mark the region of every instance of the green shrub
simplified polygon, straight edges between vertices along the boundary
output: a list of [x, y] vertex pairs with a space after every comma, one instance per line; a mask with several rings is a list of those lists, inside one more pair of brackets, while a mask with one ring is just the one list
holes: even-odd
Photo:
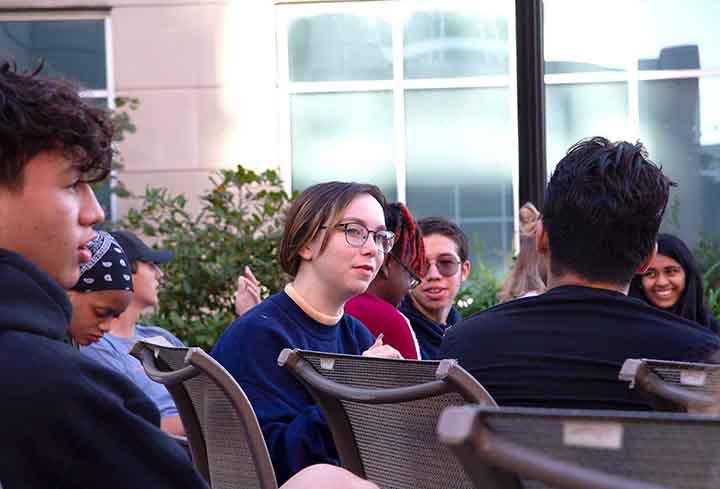
[[497, 296], [500, 289], [500, 284], [493, 271], [488, 268], [486, 264], [478, 259], [473, 262], [470, 276], [462, 285], [456, 300], [456, 304], [464, 319], [475, 313], [488, 308], [498, 303]]
[[210, 179], [213, 187], [201, 196], [201, 209], [194, 216], [186, 207], [185, 196], [172, 194], [165, 189], [147, 188], [140, 209], [131, 209], [121, 226], [149, 237], [160, 247], [175, 250], [176, 258], [163, 267], [165, 275], [160, 293], [159, 308], [146, 319], [149, 323], [166, 328], [174, 333], [189, 345], [210, 349], [223, 331], [234, 318], [233, 299], [237, 278], [248, 264], [263, 286], [263, 297], [280, 289], [284, 284], [284, 278], [276, 259], [284, 216], [289, 197], [282, 189], [277, 172], [269, 170], [259, 174], [239, 166], [234, 170], [222, 170]]
[[716, 317], [720, 317], [720, 286], [720, 241], [703, 237], [699, 241], [693, 253], [696, 259], [699, 268], [703, 276], [703, 281], [704, 291], [708, 307], [711, 313]]

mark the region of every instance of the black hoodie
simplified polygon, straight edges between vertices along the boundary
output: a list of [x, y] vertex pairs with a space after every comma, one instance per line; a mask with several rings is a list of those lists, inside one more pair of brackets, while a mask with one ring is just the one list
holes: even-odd
[[408, 318], [417, 338], [422, 360], [437, 360], [439, 356], [440, 348], [445, 331], [448, 327], [454, 325], [463, 318], [457, 308], [453, 305], [449, 313], [446, 324], [441, 324], [427, 317], [415, 307], [410, 294], [406, 294], [398, 309]]
[[71, 314], [71, 305], [64, 290], [46, 274], [18, 254], [0, 249], [0, 483], [3, 489], [46, 488], [203, 488], [207, 487], [182, 449], [158, 428], [160, 417], [155, 405], [129, 380], [82, 355], [67, 343], [67, 329]]

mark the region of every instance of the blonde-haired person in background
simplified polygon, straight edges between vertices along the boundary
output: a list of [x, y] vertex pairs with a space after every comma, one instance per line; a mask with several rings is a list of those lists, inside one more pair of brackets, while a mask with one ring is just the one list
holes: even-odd
[[540, 217], [540, 213], [532, 203], [528, 202], [521, 207], [519, 212], [520, 226], [520, 242], [519, 251], [512, 268], [502, 285], [497, 297], [500, 303], [519, 298], [535, 296], [545, 291], [547, 272], [545, 259], [537, 251], [535, 232], [536, 225]]

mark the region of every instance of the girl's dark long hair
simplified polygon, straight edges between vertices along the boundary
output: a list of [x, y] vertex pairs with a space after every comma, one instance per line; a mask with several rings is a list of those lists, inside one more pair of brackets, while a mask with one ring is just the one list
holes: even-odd
[[[658, 254], [669, 257], [678, 262], [685, 272], [685, 288], [678, 301], [669, 311], [682, 317], [700, 324], [716, 331], [716, 326], [706, 307], [703, 291], [703, 280], [692, 253], [681, 239], [669, 234], [660, 233], [657, 238], [658, 248]], [[645, 295], [642, 285], [642, 279], [641, 275], [636, 275], [631, 284], [630, 295], [651, 303]]]

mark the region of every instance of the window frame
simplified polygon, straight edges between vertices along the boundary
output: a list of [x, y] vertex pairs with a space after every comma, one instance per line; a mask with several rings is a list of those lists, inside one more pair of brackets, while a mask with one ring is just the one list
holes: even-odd
[[[67, 21], [92, 20], [102, 20], [104, 28], [105, 66], [106, 85], [105, 89], [79, 90], [80, 97], [84, 99], [99, 99], [103, 98], [107, 100], [107, 106], [111, 111], [116, 108], [115, 99], [117, 95], [114, 72], [113, 42], [111, 17], [109, 9], [93, 9], [59, 10], [37, 9], [30, 8], [21, 10], [6, 10], [0, 9], [0, 22], [5, 21], [27, 22], [40, 21]], [[111, 191], [110, 196], [110, 221], [114, 222], [117, 215], [117, 196]], [[109, 184], [112, 189], [114, 179], [117, 175], [113, 169]]]
[[[407, 202], [407, 165], [405, 93], [414, 90], [478, 88], [505, 88], [509, 91], [508, 103], [511, 137], [515, 144], [510, 153], [512, 196], [513, 209], [519, 209], [518, 122], [517, 115], [518, 95], [518, 73], [515, 56], [516, 50], [515, 3], [511, 1], [499, 2], [495, 9], [504, 14], [508, 22], [508, 73], [504, 75], [492, 75], [450, 78], [404, 79], [404, 65], [403, 20], [408, 13], [424, 8], [461, 9], [475, 4], [466, 0], [421, 0], [410, 2], [402, 0], [347, 0], [318, 2], [311, 0], [276, 1], [277, 83], [279, 105], [278, 116], [278, 125], [280, 148], [280, 170], [286, 191], [292, 191], [292, 158], [291, 97], [296, 94], [319, 93], [344, 93], [382, 91], [392, 92], [394, 121], [393, 132], [393, 156], [398, 201]], [[291, 82], [289, 71], [289, 50], [288, 35], [289, 19], [302, 15], [326, 14], [328, 13], [370, 15], [381, 18], [390, 23], [392, 31], [393, 69], [392, 79], [382, 80], [330, 82]], [[515, 239], [508, 240], [508, 234], [517, 237], [518, 223], [517, 213], [512, 209], [506, 209], [505, 198], [501, 201], [502, 216], [474, 217], [459, 217], [457, 195], [454, 206], [456, 214], [448, 217], [459, 223], [498, 223], [501, 227], [500, 235], [503, 249], [510, 250]]]

